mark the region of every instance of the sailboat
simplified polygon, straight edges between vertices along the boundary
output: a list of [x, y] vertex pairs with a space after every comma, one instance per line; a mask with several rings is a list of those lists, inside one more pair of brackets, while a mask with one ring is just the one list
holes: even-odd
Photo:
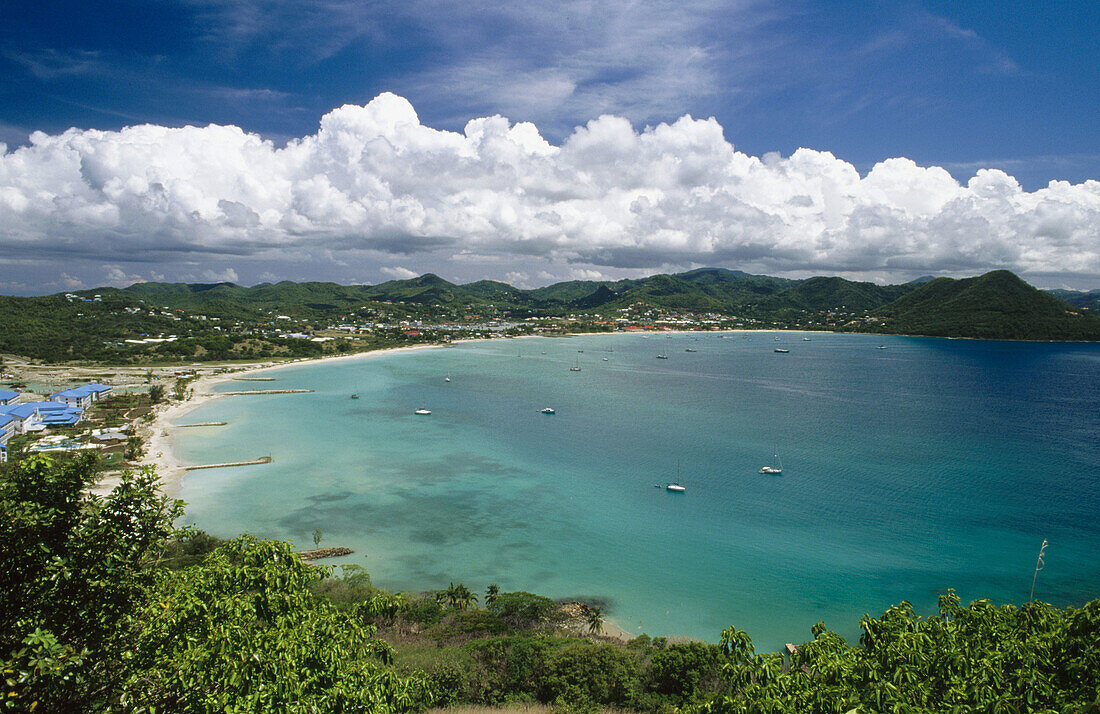
[[779, 459], [778, 454], [774, 454], [773, 457], [778, 466], [770, 465], [765, 466], [760, 469], [758, 473], [765, 474], [779, 475], [783, 473], [783, 469], [781, 459]]
[[579, 360], [575, 360], [575, 361], [574, 365], [570, 367], [570, 371], [577, 372], [581, 371], [581, 367], [579, 365]]
[[445, 377], [445, 382], [451, 382], [451, 379], [449, 375]]
[[677, 481], [665, 483], [665, 489], [670, 492], [679, 493], [684, 493], [687, 488], [678, 482], [681, 480], [680, 471], [680, 463], [678, 460], [677, 467]]

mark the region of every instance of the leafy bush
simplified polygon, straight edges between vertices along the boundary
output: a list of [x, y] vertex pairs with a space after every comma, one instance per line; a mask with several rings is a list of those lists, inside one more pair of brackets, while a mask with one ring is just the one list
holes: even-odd
[[488, 610], [514, 625], [527, 625], [540, 623], [549, 619], [557, 612], [558, 606], [552, 599], [522, 591], [503, 593], [498, 594]]
[[413, 596], [407, 598], [401, 609], [401, 614], [404, 619], [426, 626], [434, 625], [442, 619], [444, 612], [444, 606], [433, 597]]
[[648, 670], [645, 679], [645, 690], [667, 697], [678, 704], [686, 703], [705, 691], [712, 691], [715, 687], [729, 689], [721, 686], [723, 669], [726, 659], [720, 647], [710, 643], [693, 642], [682, 644], [673, 644], [662, 650], [655, 651], [650, 658]]
[[428, 629], [425, 633], [430, 638], [439, 642], [455, 639], [462, 636], [475, 634], [483, 636], [504, 634], [509, 628], [507, 624], [496, 614], [483, 610], [458, 610], [450, 613], [440, 622]]
[[540, 698], [544, 701], [570, 703], [589, 702], [605, 705], [626, 706], [634, 695], [637, 681], [637, 661], [635, 656], [622, 648], [607, 644], [593, 644], [582, 640], [552, 655], [546, 660], [544, 669], [538, 677], [537, 685]]

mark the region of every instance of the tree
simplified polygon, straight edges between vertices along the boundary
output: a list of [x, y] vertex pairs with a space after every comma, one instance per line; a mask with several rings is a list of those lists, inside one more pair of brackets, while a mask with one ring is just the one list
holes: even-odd
[[490, 584], [487, 589], [486, 594], [485, 604], [487, 608], [492, 608], [500, 592], [499, 586], [496, 584]]
[[460, 610], [465, 610], [478, 601], [478, 596], [470, 590], [463, 584], [456, 585], [452, 582], [444, 594], [447, 605]]
[[158, 404], [163, 401], [165, 394], [165, 389], [163, 385], [159, 384], [154, 384], [149, 388], [148, 393], [152, 404]]
[[132, 461], [141, 457], [142, 453], [143, 441], [141, 437], [137, 435], [132, 435], [127, 438], [124, 455], [126, 459]]
[[601, 633], [603, 629], [602, 612], [602, 608], [598, 606], [585, 606], [585, 622], [590, 633], [597, 634]]
[[315, 547], [319, 547], [320, 542], [322, 541], [323, 535], [322, 531], [319, 527], [314, 529], [312, 536]]
[[148, 603], [138, 640], [136, 673], [126, 683], [126, 696], [151, 708], [184, 711], [258, 710], [262, 711], [391, 712], [428, 704], [431, 696], [423, 676], [401, 677], [384, 665], [392, 661], [392, 650], [386, 642], [374, 639], [375, 627], [362, 624], [364, 618], [388, 607], [389, 603], [363, 603], [364, 612], [339, 612], [330, 602], [312, 596], [309, 585], [328, 576], [328, 571], [304, 564], [286, 543], [260, 540], [246, 534], [214, 551], [202, 566], [178, 571], [160, 570], [153, 600]]
[[813, 640], [800, 646], [791, 658], [789, 671], [784, 671], [781, 654], [754, 655], [751, 642], [743, 631], [730, 628], [722, 633], [721, 647], [727, 660], [723, 673], [733, 694], [687, 710], [693, 712], [818, 711], [1075, 711], [1094, 711], [1100, 703], [1100, 599], [1079, 608], [1058, 609], [1042, 602], [996, 607], [987, 600], [977, 600], [964, 608], [953, 591], [940, 596], [939, 614], [923, 620], [907, 601], [890, 608], [879, 618], [865, 617], [860, 624], [863, 630], [859, 647], [853, 647], [819, 623], [812, 628]]
[[4, 593], [0, 614], [0, 659], [6, 674], [3, 700], [7, 706], [28, 709], [37, 702], [38, 711], [95, 711], [117, 699], [126, 673], [126, 663], [133, 646], [133, 623], [145, 605], [155, 577], [152, 566], [172, 530], [172, 522], [182, 511], [180, 502], [170, 501], [156, 489], [157, 477], [150, 468], [124, 473], [119, 484], [105, 498], [88, 492], [95, 479], [98, 457], [87, 453], [59, 466], [44, 456], [34, 456], [17, 463], [0, 482], [0, 546], [0, 592]]

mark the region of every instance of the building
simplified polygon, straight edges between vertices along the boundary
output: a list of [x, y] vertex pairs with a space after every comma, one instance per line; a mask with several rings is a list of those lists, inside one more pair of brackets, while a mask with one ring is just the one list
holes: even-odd
[[113, 388], [109, 386], [95, 383], [90, 383], [83, 386], [60, 391], [50, 396], [50, 401], [64, 403], [70, 406], [84, 409], [99, 400], [108, 396]]
[[0, 406], [0, 415], [7, 416], [12, 419], [12, 427], [15, 434], [23, 434], [29, 431], [35, 431], [34, 426], [39, 423], [39, 413], [35, 403], [23, 403]]
[[0, 462], [7, 462], [7, 449], [9, 440], [15, 435], [14, 418], [6, 414], [0, 414]]
[[49, 402], [30, 403], [38, 408], [39, 422], [46, 427], [74, 426], [81, 421], [84, 412], [83, 408], [74, 407], [66, 403], [53, 401]]
[[13, 420], [13, 432], [18, 435], [42, 430], [49, 427], [60, 426], [74, 426], [82, 420], [84, 410], [63, 402], [52, 401], [48, 402], [30, 402], [4, 406], [0, 406], [0, 418], [5, 415]]
[[0, 406], [8, 405], [17, 403], [21, 395], [18, 391], [4, 390], [0, 390]]

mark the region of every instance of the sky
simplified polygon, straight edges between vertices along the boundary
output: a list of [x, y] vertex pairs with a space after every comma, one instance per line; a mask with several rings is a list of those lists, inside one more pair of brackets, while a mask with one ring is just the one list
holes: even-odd
[[661, 0], [544, 0], [534, 3], [422, 0], [103, 0], [92, 3], [5, 0], [0, 6], [0, 294], [37, 294], [150, 280], [254, 283], [287, 279], [371, 284], [430, 271], [460, 283], [489, 277], [528, 288], [568, 279], [611, 279], [714, 266], [793, 278], [824, 274], [892, 284], [927, 275], [968, 276], [1006, 267], [1038, 286], [1100, 289], [1100, 4], [1090, 1], [1037, 2]]

